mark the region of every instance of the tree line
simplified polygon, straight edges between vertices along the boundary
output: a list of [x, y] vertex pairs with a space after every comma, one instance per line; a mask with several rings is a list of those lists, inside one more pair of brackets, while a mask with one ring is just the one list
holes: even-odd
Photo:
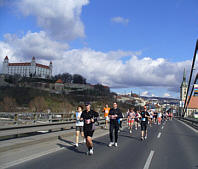
[[48, 99], [42, 96], [37, 96], [35, 97], [30, 101], [26, 110], [21, 110], [21, 108], [17, 103], [15, 98], [6, 96], [6, 97], [2, 98], [4, 99], [0, 102], [0, 111], [3, 112], [16, 112], [23, 111], [40, 112], [46, 112], [49, 110], [52, 112], [71, 112], [73, 109], [73, 107], [66, 99], [54, 101]]
[[6, 75], [5, 77], [5, 81], [9, 83], [16, 84], [20, 82], [44, 82], [53, 83], [57, 81], [59, 79], [60, 79], [64, 82], [62, 83], [71, 83], [82, 84], [86, 84], [86, 78], [79, 74], [61, 73], [63, 74], [58, 74], [54, 76], [53, 76], [50, 78], [43, 79], [38, 77], [30, 76], [32, 77], [24, 77], [19, 74], [10, 75]]

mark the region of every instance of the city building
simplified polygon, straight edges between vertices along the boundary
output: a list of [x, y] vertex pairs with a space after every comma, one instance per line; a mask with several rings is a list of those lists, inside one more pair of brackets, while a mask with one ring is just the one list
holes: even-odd
[[188, 85], [187, 86], [186, 79], [186, 73], [184, 68], [183, 79], [183, 80], [180, 87], [180, 99], [183, 103], [184, 102], [186, 98]]
[[[194, 111], [195, 112], [198, 112], [198, 96], [194, 96], [196, 95], [192, 96], [191, 97], [190, 101], [187, 107], [185, 116], [193, 116]], [[181, 84], [180, 91], [180, 104], [181, 102], [180, 107], [182, 107], [183, 109], [185, 101], [187, 93], [187, 90], [188, 86], [186, 82], [186, 74], [184, 69], [183, 80]], [[188, 98], [189, 100], [189, 97]]]
[[3, 62], [3, 67], [2, 74], [6, 74], [13, 75], [18, 74], [25, 77], [31, 77], [46, 78], [50, 78], [52, 75], [52, 62], [50, 62], [49, 66], [44, 65], [37, 63], [36, 64], [35, 57], [32, 57], [32, 61], [31, 62], [19, 63], [10, 63], [8, 57], [9, 56], [6, 56]]

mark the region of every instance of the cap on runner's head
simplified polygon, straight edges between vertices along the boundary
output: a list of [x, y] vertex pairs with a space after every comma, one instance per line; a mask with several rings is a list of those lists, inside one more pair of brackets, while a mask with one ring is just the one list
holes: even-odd
[[86, 106], [91, 105], [90, 102], [86, 102], [85, 105]]

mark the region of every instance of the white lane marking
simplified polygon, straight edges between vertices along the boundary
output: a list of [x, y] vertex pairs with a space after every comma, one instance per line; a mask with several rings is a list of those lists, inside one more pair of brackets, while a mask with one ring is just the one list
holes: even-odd
[[6, 164], [0, 165], [0, 169], [2, 166], [2, 169], [10, 167], [17, 165], [21, 163], [27, 162], [27, 161], [35, 159], [48, 154], [58, 151], [64, 149], [64, 147], [60, 148], [55, 148], [48, 151], [47, 151], [33, 155], [29, 156], [29, 157], [17, 160]]
[[183, 124], [195, 132], [198, 133], [198, 130], [195, 129], [182, 121], [176, 119], [177, 121]]
[[143, 169], [149, 169], [150, 164], [153, 156], [154, 155], [154, 151], [152, 149], [148, 157]]
[[164, 127], [165, 126], [162, 126], [162, 130]]
[[160, 138], [161, 134], [161, 132], [159, 132], [157, 138]]

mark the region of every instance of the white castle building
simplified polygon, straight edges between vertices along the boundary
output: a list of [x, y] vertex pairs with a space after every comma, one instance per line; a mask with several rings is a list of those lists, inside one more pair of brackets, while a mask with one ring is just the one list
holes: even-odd
[[9, 63], [9, 61], [8, 56], [6, 56], [3, 62], [3, 68], [2, 73], [5, 74], [13, 75], [18, 74], [22, 76], [29, 77], [49, 78], [52, 76], [52, 62], [50, 62], [49, 66], [44, 65], [37, 63], [36, 64], [35, 57], [32, 57], [32, 61], [31, 62], [21, 63]]

